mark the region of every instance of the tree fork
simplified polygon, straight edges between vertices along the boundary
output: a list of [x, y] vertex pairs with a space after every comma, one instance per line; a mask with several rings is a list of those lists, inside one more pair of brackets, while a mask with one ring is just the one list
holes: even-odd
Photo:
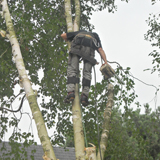
[[33, 90], [29, 79], [28, 78], [23, 60], [21, 53], [19, 44], [15, 33], [13, 25], [8, 7], [7, 0], [2, 0], [1, 4], [2, 6], [3, 16], [6, 22], [7, 30], [7, 31], [9, 34], [8, 38], [11, 44], [12, 48], [13, 58], [15, 62], [16, 66], [17, 69], [19, 74], [20, 80], [24, 88], [26, 95], [28, 101], [32, 112], [33, 117], [35, 121], [37, 127], [38, 133], [43, 149], [44, 152], [47, 157], [48, 160], [56, 160], [56, 159], [51, 142], [50, 141], [48, 135], [43, 118], [40, 110], [37, 103], [36, 95], [35, 95]]

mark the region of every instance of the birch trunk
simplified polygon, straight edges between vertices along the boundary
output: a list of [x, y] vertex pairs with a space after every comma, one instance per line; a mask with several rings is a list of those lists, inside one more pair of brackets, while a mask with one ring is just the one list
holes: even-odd
[[104, 155], [106, 150], [108, 140], [110, 123], [111, 114], [112, 108], [114, 104], [114, 86], [110, 83], [108, 86], [108, 100], [105, 111], [104, 112], [104, 120], [102, 128], [103, 128], [101, 138], [100, 145], [100, 149], [98, 151], [97, 160], [102, 160], [104, 159]]
[[[75, 97], [74, 101], [72, 105], [72, 118], [73, 122], [74, 138], [75, 150], [76, 160], [83, 160], [85, 159], [84, 155], [85, 157], [84, 148], [85, 150], [84, 135], [82, 121], [81, 109], [79, 97], [79, 89], [78, 84], [76, 84], [75, 93]], [[72, 20], [71, 5], [71, 1], [69, 0], [65, 0], [65, 11], [67, 27], [67, 31], [69, 32], [73, 31], [77, 31], [79, 30], [80, 18], [80, 2], [79, 0], [75, 0], [75, 6], [76, 14], [74, 22], [74, 26]], [[70, 44], [69, 45], [70, 47]]]
[[80, 13], [81, 15], [80, 1], [79, 0], [75, 0], [75, 14], [74, 27], [74, 31], [78, 31], [80, 26]]
[[76, 156], [76, 160], [84, 160], [85, 153], [84, 151], [85, 147], [84, 138], [84, 134], [82, 122], [82, 118], [80, 105], [79, 96], [79, 89], [78, 84], [76, 84], [75, 95], [75, 99], [72, 106], [72, 112], [73, 118], [72, 116], [73, 122], [74, 136], [75, 152]]
[[5, 20], [7, 28], [8, 33], [10, 33], [6, 36], [8, 37], [12, 47], [13, 58], [15, 62], [17, 70], [18, 70], [20, 81], [24, 88], [32, 113], [33, 117], [35, 121], [38, 132], [38, 135], [40, 139], [43, 149], [44, 153], [48, 160], [56, 160], [56, 158], [54, 153], [53, 148], [49, 139], [48, 135], [42, 115], [37, 103], [36, 95], [35, 95], [33, 90], [31, 84], [30, 80], [28, 78], [21, 53], [19, 44], [17, 39], [16, 36], [13, 25], [8, 7], [7, 0], [2, 0], [1, 4], [2, 6], [3, 16]]
[[72, 16], [71, 7], [71, 1], [70, 0], [66, 0], [64, 1], [65, 5], [65, 15], [66, 19], [67, 29], [68, 32], [72, 32], [73, 30]]

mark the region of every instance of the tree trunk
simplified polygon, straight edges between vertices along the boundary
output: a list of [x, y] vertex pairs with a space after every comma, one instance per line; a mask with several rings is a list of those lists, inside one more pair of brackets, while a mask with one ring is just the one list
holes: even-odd
[[65, 14], [66, 18], [67, 30], [68, 32], [72, 32], [73, 30], [72, 16], [71, 7], [71, 1], [70, 0], [66, 0], [64, 1], [65, 5]]
[[[84, 140], [84, 134], [82, 122], [81, 108], [80, 104], [79, 95], [79, 89], [78, 84], [76, 84], [75, 93], [75, 97], [74, 101], [72, 105], [72, 118], [73, 122], [74, 138], [75, 150], [76, 160], [84, 160], [85, 156], [84, 149], [85, 149]], [[73, 31], [77, 31], [79, 30], [80, 18], [80, 2], [79, 0], [75, 0], [75, 7], [76, 13], [75, 15], [74, 26], [72, 20], [71, 5], [71, 1], [69, 0], [65, 0], [65, 11], [67, 27], [67, 31], [69, 32]], [[69, 45], [70, 47], [70, 44]]]
[[80, 27], [80, 13], [81, 15], [80, 1], [79, 0], [75, 0], [75, 14], [74, 27], [74, 31], [78, 31]]
[[30, 80], [28, 78], [21, 53], [19, 44], [17, 40], [13, 25], [8, 7], [7, 2], [6, 0], [2, 0], [1, 4], [2, 6], [3, 16], [6, 22], [7, 29], [8, 33], [7, 37], [8, 37], [12, 47], [13, 58], [15, 62], [17, 70], [18, 70], [20, 81], [24, 88], [32, 113], [34, 119], [37, 127], [38, 133], [43, 149], [44, 153], [48, 160], [56, 160], [55, 154], [54, 153], [53, 148], [49, 139], [48, 135], [42, 115], [40, 110], [38, 106], [36, 96], [32, 88]]
[[100, 149], [98, 151], [97, 160], [102, 160], [104, 159], [104, 155], [106, 150], [108, 139], [110, 126], [110, 122], [112, 107], [114, 104], [114, 87], [111, 83], [109, 84], [108, 85], [108, 100], [105, 111], [104, 112], [104, 118], [103, 127], [100, 144]]
[[74, 133], [74, 140], [75, 148], [76, 160], [84, 160], [85, 153], [84, 152], [85, 147], [84, 138], [84, 134], [82, 122], [82, 118], [80, 105], [79, 96], [79, 89], [78, 84], [76, 84], [75, 97], [75, 99], [72, 106], [73, 125]]

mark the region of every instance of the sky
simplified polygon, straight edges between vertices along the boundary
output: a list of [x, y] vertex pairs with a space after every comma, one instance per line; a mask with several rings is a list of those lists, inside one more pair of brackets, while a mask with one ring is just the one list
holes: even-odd
[[[123, 68], [131, 67], [131, 73], [137, 78], [143, 81], [148, 84], [155, 85], [157, 88], [160, 83], [160, 79], [157, 72], [153, 74], [149, 71], [145, 71], [143, 69], [152, 68], [152, 57], [148, 56], [153, 50], [150, 42], [144, 40], [144, 36], [149, 28], [146, 22], [148, 18], [150, 13], [160, 14], [160, 2], [156, 3], [155, 5], [151, 5], [150, 0], [130, 0], [129, 3], [119, 1], [115, 4], [117, 4], [117, 11], [114, 13], [110, 13], [106, 10], [94, 13], [92, 16], [90, 23], [94, 24], [95, 28], [94, 32], [96, 32], [99, 34], [102, 44], [104, 50], [109, 61], [115, 61], [119, 63]], [[156, 89], [152, 87], [144, 85], [144, 84], [136, 80], [135, 81], [136, 85], [135, 86], [135, 90], [138, 95], [137, 99], [142, 105], [148, 102], [154, 111], [155, 105], [160, 107], [160, 94], [158, 94], [156, 99], [154, 99]], [[96, 67], [97, 75], [97, 81], [101, 82], [101, 78], [99, 70], [101, 63]], [[101, 62], [99, 55], [95, 56], [99, 59], [99, 62]], [[117, 67], [111, 64], [112, 67]]]
[[[160, 13], [160, 2], [152, 6], [150, 0], [132, 0], [128, 3], [117, 0], [117, 6], [118, 6], [117, 10], [114, 14], [110, 13], [106, 10], [94, 13], [93, 14], [90, 21], [95, 27], [94, 33], [95, 31], [99, 34], [102, 44], [104, 50], [106, 54], [109, 61], [114, 61], [118, 62], [121, 66], [125, 68], [127, 67], [131, 67], [131, 71], [133, 75], [146, 83], [154, 85], [158, 87], [160, 83], [160, 78], [158, 77], [158, 73], [150, 74], [150, 71], [142, 71], [147, 68], [152, 68], [152, 57], [147, 56], [153, 49], [150, 43], [144, 40], [144, 34], [147, 32], [148, 28], [146, 21], [148, 19], [150, 12], [155, 14]], [[136, 85], [135, 86], [135, 90], [139, 97], [136, 99], [142, 104], [149, 103], [153, 110], [155, 109], [155, 104], [160, 107], [160, 92], [157, 96], [157, 100], [153, 99], [155, 95], [155, 88], [147, 86], [135, 80]], [[19, 127], [26, 131], [28, 131], [30, 124], [30, 119], [26, 114], [26, 124], [21, 123]], [[97, 82], [100, 82], [103, 76], [101, 74], [99, 70], [101, 65], [102, 64], [96, 65]], [[40, 143], [35, 126], [34, 120], [32, 124], [35, 137], [35, 139], [40, 145]], [[23, 107], [28, 108], [28, 113], [30, 110], [26, 101]], [[101, 62], [99, 55], [96, 55], [97, 61]], [[7, 140], [8, 135], [6, 135], [4, 140]], [[94, 80], [92, 80], [92, 84], [94, 84]], [[116, 65], [111, 66], [114, 68]]]

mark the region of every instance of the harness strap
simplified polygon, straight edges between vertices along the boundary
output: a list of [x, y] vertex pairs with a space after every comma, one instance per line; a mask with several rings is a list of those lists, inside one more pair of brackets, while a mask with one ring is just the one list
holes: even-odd
[[91, 83], [91, 80], [89, 80], [85, 78], [83, 78], [82, 83], [83, 87], [86, 86], [90, 87]]
[[81, 43], [80, 41], [80, 45], [85, 45], [83, 43], [84, 39], [90, 39], [90, 47], [94, 47], [93, 46], [94, 43], [95, 47], [99, 48], [100, 46], [100, 45], [97, 41], [93, 34], [91, 33], [85, 32], [87, 33], [83, 32], [81, 32], [75, 36], [74, 39], [75, 40], [78, 38], [82, 38]]
[[72, 42], [71, 46], [70, 53], [75, 54], [81, 57], [83, 57], [81, 58], [88, 61], [93, 65], [95, 65], [97, 62], [93, 55], [94, 55], [95, 48], [97, 41], [92, 33], [88, 32], [81, 32], [75, 36]]
[[76, 37], [83, 37], [95, 39], [95, 38], [88, 34], [89, 33], [84, 34], [86, 33], [80, 33], [75, 36]]
[[67, 84], [74, 84], [79, 83], [79, 78], [77, 78], [74, 76], [72, 77], [68, 77], [67, 80]]

